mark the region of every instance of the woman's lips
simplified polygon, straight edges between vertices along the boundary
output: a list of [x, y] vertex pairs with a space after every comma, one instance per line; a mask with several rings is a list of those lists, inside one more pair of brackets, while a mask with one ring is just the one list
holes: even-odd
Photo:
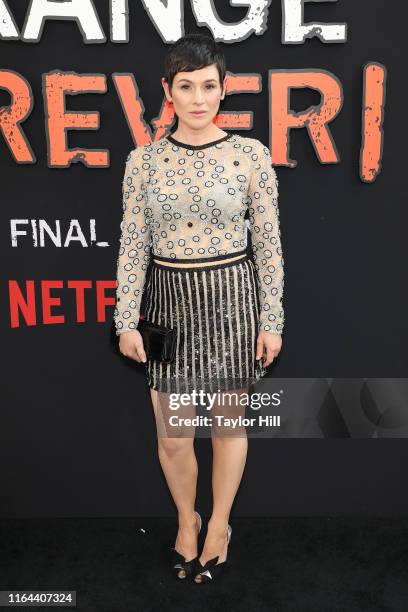
[[205, 114], [206, 111], [199, 111], [197, 112], [193, 111], [192, 114], [197, 115], [197, 116]]

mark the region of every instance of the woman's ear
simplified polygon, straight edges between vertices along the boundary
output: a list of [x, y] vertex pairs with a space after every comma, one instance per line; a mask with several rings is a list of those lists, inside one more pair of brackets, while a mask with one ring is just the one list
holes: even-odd
[[167, 81], [165, 77], [162, 77], [161, 80], [162, 86], [164, 90], [165, 95], [168, 102], [172, 102], [171, 96], [170, 94], [169, 87]]
[[226, 95], [227, 79], [227, 74], [224, 78], [223, 83], [223, 92], [221, 98], [223, 101]]

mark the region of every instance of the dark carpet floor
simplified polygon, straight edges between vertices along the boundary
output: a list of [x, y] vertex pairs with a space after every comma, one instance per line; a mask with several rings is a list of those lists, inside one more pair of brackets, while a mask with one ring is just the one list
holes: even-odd
[[[176, 518], [114, 519], [0, 519], [0, 590], [75, 590], [77, 594], [77, 609], [85, 611], [201, 611], [248, 611], [307, 612], [408, 611], [408, 518], [231, 518], [232, 536], [229, 551], [230, 568], [215, 583], [198, 585], [191, 581], [177, 581], [170, 573], [167, 554], [176, 537]], [[205, 537], [206, 523], [204, 519], [201, 538]], [[24, 609], [54, 609], [45, 607]]]

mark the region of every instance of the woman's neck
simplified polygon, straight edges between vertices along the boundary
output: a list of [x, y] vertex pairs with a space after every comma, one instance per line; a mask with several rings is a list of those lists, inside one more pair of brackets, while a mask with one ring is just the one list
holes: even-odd
[[178, 141], [188, 143], [194, 146], [198, 146], [210, 142], [214, 141], [227, 135], [227, 133], [219, 129], [215, 131], [210, 127], [206, 129], [199, 131], [195, 130], [187, 129], [182, 126], [178, 126], [175, 132], [171, 132], [171, 136]]

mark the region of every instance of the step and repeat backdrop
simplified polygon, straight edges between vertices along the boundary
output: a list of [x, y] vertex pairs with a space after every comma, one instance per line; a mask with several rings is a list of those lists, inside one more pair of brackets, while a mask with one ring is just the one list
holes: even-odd
[[[249, 430], [250, 448], [246, 470], [248, 487], [242, 487], [234, 507], [237, 514], [400, 513], [408, 508], [408, 495], [399, 482], [399, 465], [408, 459], [407, 293], [405, 287], [408, 178], [405, 166], [407, 84], [402, 63], [408, 9], [373, 1], [250, 0], [246, 2], [194, 0], [85, 0], [0, 1], [0, 133], [3, 371], [3, 397], [0, 414], [0, 516], [166, 515], [174, 511], [158, 462], [155, 422], [143, 365], [120, 355], [111, 340], [122, 207], [122, 181], [129, 150], [158, 139], [174, 127], [176, 119], [162, 89], [163, 59], [170, 45], [188, 32], [212, 34], [227, 55], [227, 92], [216, 119], [219, 128], [260, 139], [269, 148], [279, 181], [280, 226], [285, 265], [285, 326], [281, 353], [252, 392], [257, 402], [257, 424]], [[195, 444], [203, 466], [199, 487], [210, 486], [210, 441], [199, 435]], [[263, 391], [276, 398], [272, 405], [261, 405]]]

